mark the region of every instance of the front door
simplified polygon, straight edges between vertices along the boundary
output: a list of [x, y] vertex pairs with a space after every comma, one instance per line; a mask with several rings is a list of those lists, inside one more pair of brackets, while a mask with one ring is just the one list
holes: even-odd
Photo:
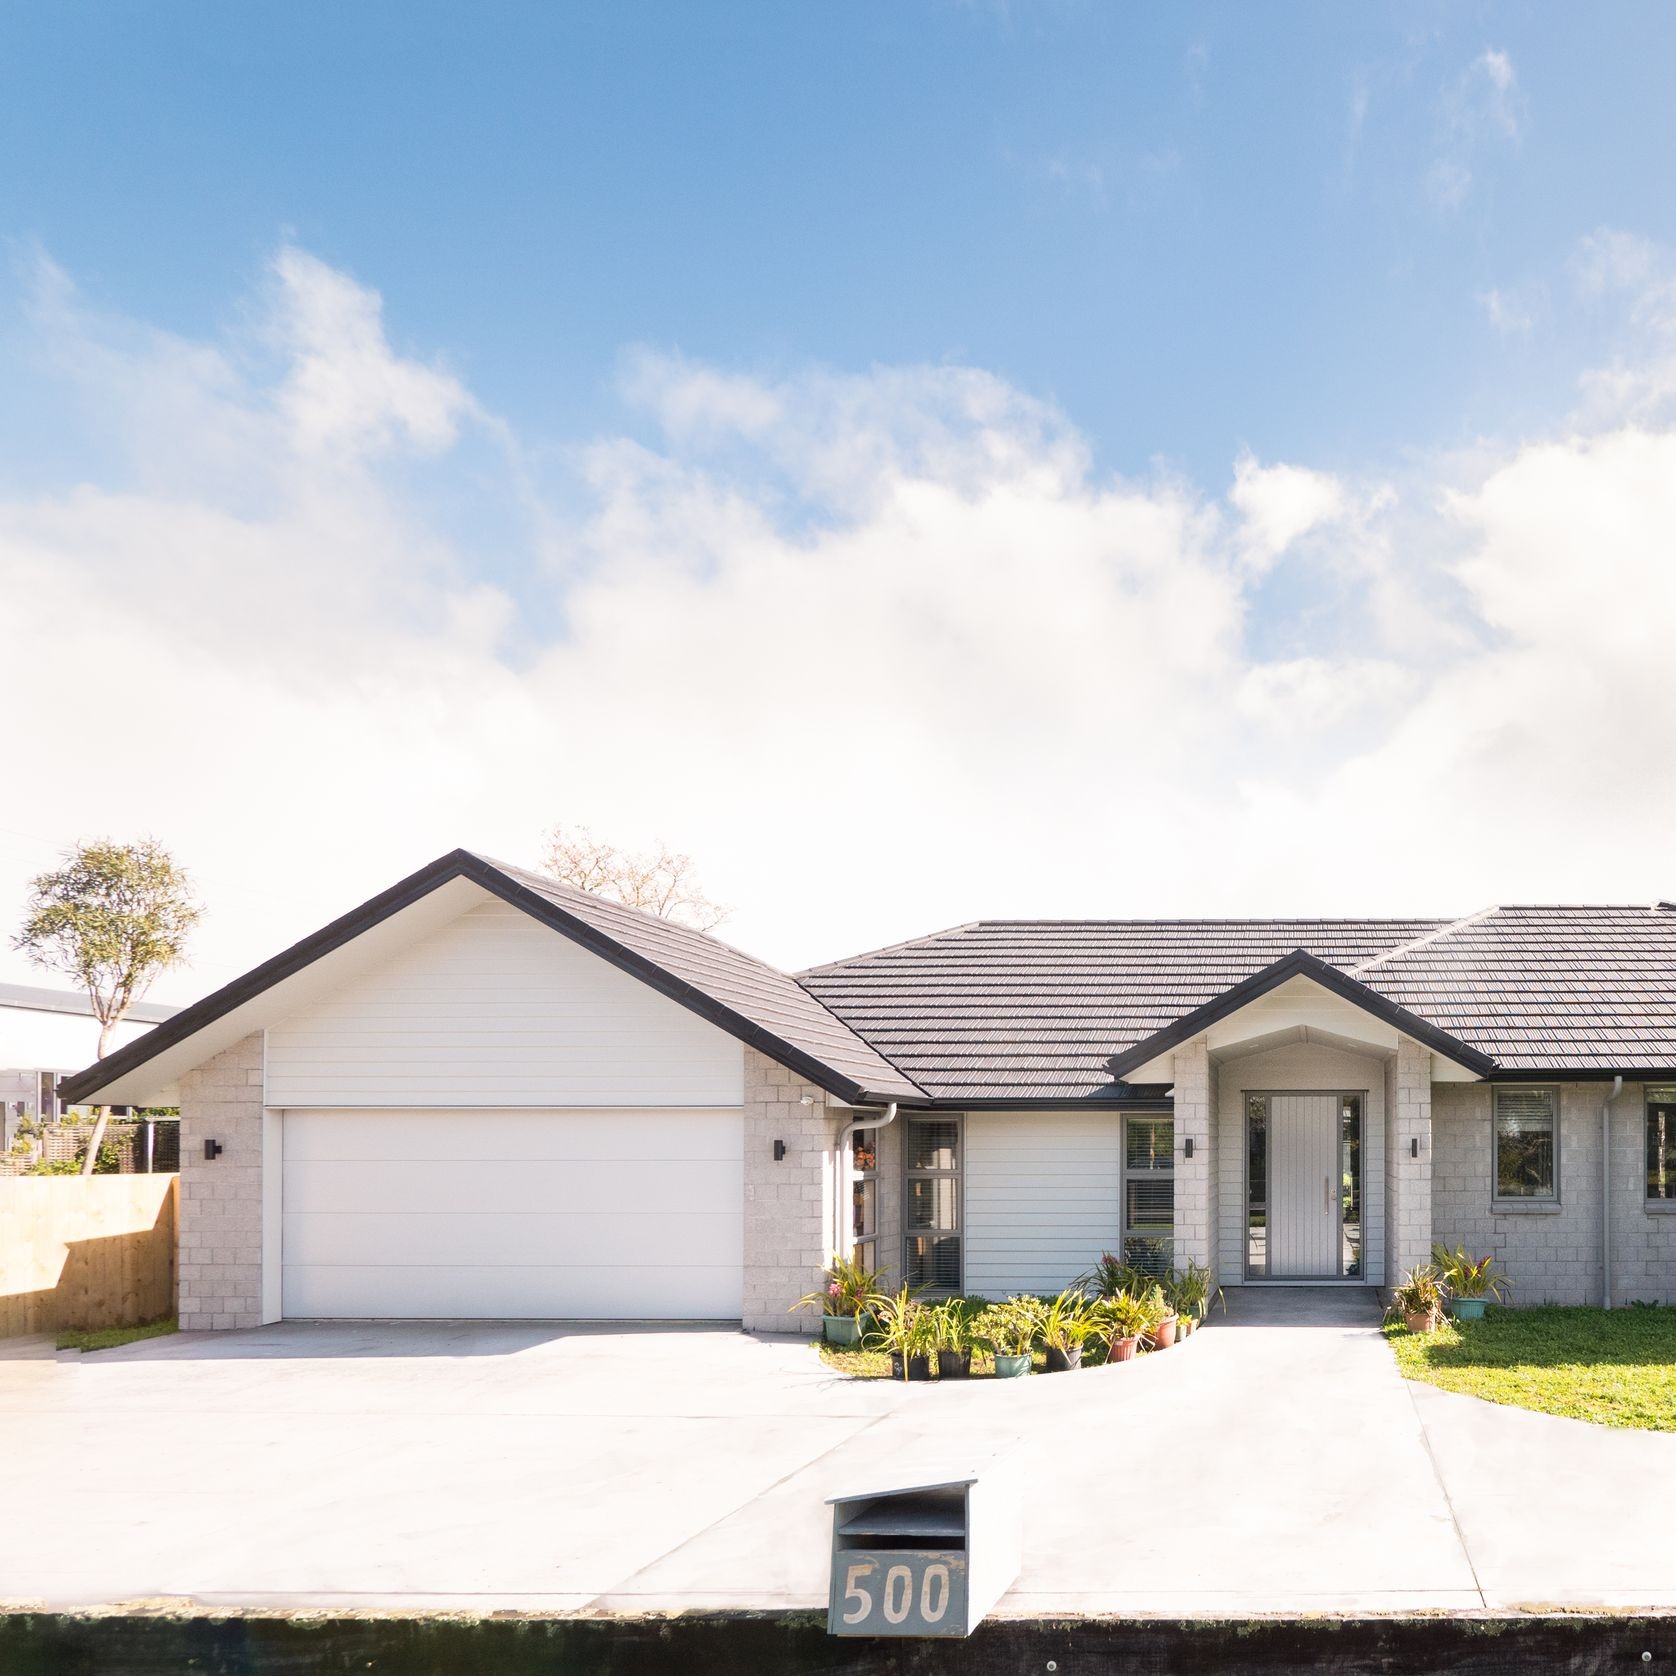
[[1339, 1095], [1331, 1094], [1276, 1094], [1268, 1096], [1269, 1272], [1272, 1278], [1338, 1278], [1342, 1273], [1340, 1223]]

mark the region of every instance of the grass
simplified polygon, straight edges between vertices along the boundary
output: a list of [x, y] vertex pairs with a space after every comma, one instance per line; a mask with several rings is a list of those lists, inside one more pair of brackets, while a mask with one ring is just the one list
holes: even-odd
[[137, 1325], [94, 1329], [72, 1329], [57, 1334], [56, 1349], [88, 1352], [109, 1349], [134, 1342], [175, 1333], [179, 1329], [176, 1317], [169, 1317]]
[[1411, 1334], [1398, 1324], [1385, 1328], [1403, 1376], [1498, 1403], [1620, 1428], [1676, 1431], [1676, 1308], [1633, 1306], [1608, 1312], [1595, 1307], [1490, 1308], [1482, 1322], [1449, 1323], [1430, 1334]]

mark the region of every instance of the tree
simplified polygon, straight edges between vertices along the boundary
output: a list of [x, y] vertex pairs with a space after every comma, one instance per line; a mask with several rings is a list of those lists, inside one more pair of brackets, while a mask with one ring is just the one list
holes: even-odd
[[[186, 873], [154, 839], [125, 845], [102, 839], [79, 844], [65, 856], [63, 867], [33, 879], [24, 924], [13, 942], [35, 965], [72, 977], [85, 990], [100, 1026], [98, 1055], [105, 1058], [115, 1030], [135, 1002], [141, 999], [158, 973], [182, 960], [188, 934], [202, 916]], [[101, 1106], [81, 1173], [92, 1174], [104, 1135], [108, 1111]]]
[[702, 931], [712, 930], [727, 918], [731, 910], [710, 900], [698, 886], [691, 857], [671, 851], [661, 840], [654, 852], [627, 852], [596, 838], [588, 828], [559, 826], [550, 833], [544, 860], [545, 870], [564, 884]]

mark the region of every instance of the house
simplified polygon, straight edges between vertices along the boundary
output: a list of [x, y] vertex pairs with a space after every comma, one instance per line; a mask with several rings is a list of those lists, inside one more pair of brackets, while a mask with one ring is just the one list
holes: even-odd
[[[82, 1063], [98, 1038], [99, 1028], [86, 993], [10, 983], [0, 985], [0, 1151], [9, 1148], [22, 1119], [50, 1124], [62, 1115], [56, 1087], [70, 1066]], [[172, 1016], [179, 1009], [162, 1003], [136, 1002], [115, 1032], [119, 1043], [130, 1041], [150, 1026]]]
[[913, 1285], [988, 1294], [1060, 1288], [1110, 1248], [1148, 1266], [1208, 1263], [1223, 1284], [1390, 1284], [1441, 1240], [1496, 1253], [1524, 1301], [1676, 1300], [1676, 907], [1507, 907], [1461, 919], [978, 922], [791, 976], [710, 937], [457, 850], [63, 1083], [63, 1098], [182, 1107], [181, 1314], [185, 1327], [242, 1327], [286, 1317], [723, 1319], [762, 1331], [814, 1324], [786, 1312], [836, 1249], [855, 1250]]

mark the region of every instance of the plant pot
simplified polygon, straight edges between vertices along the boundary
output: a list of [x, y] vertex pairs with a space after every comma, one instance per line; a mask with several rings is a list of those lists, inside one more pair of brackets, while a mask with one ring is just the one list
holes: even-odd
[[823, 1318], [823, 1331], [825, 1342], [836, 1346], [855, 1347], [860, 1343], [862, 1324], [859, 1316], [843, 1316], [827, 1314]]
[[939, 1379], [960, 1379], [969, 1377], [971, 1370], [971, 1351], [938, 1350], [937, 1355], [937, 1371]]
[[996, 1354], [994, 1359], [995, 1367], [995, 1378], [1013, 1378], [1028, 1376], [1032, 1370], [1032, 1355], [1028, 1353], [1013, 1355]]
[[1112, 1339], [1109, 1360], [1113, 1362], [1125, 1362], [1135, 1359], [1139, 1341], [1137, 1336]]
[[1172, 1346], [1176, 1341], [1178, 1317], [1171, 1315], [1159, 1322], [1150, 1336], [1154, 1347], [1161, 1350]]
[[1450, 1312], [1457, 1320], [1468, 1321], [1478, 1321], [1483, 1319], [1485, 1315], [1487, 1300], [1481, 1297], [1477, 1298], [1456, 1297], [1450, 1300], [1449, 1307]]
[[1404, 1314], [1404, 1323], [1408, 1331], [1415, 1333], [1427, 1333], [1432, 1331], [1434, 1326], [1434, 1316], [1428, 1312], [1410, 1312]]
[[906, 1378], [907, 1382], [929, 1381], [931, 1377], [931, 1358], [929, 1354], [910, 1356], [907, 1360], [906, 1375], [904, 1375], [903, 1358], [900, 1352], [892, 1351], [890, 1357], [891, 1377], [897, 1379]]
[[1062, 1350], [1051, 1346], [1046, 1348], [1046, 1371], [1051, 1372], [1073, 1371], [1081, 1366], [1082, 1346], [1078, 1345], [1068, 1350]]

